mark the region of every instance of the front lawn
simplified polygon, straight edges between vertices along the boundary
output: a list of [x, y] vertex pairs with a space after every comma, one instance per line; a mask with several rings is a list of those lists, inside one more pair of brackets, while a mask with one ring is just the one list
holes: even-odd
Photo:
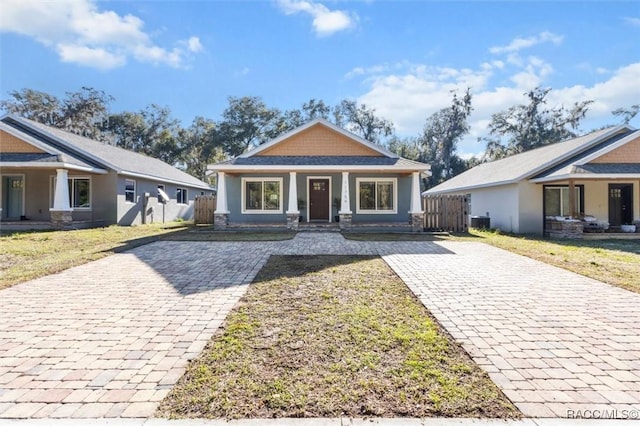
[[286, 417], [431, 417], [435, 416], [516, 418], [521, 415], [488, 377], [440, 327], [405, 285], [380, 258], [360, 256], [272, 256], [198, 359], [194, 360], [183, 377], [161, 404], [157, 415], [172, 418], [261, 418]]
[[184, 222], [174, 222], [166, 224], [157, 224], [126, 227], [114, 226], [99, 228], [68, 231], [7, 232], [0, 235], [0, 289], [25, 281], [54, 273], [104, 257], [115, 252], [124, 250], [156, 240], [159, 236], [182, 231], [188, 228]]

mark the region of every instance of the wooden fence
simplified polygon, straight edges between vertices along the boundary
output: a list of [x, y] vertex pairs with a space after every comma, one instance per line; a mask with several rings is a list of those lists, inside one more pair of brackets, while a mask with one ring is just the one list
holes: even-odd
[[439, 230], [451, 232], [467, 232], [469, 224], [470, 195], [431, 195], [423, 198], [423, 203], [425, 214], [425, 229], [430, 230]]
[[213, 195], [200, 195], [195, 198], [194, 205], [194, 220], [195, 224], [214, 224], [214, 212], [216, 208], [216, 197]]

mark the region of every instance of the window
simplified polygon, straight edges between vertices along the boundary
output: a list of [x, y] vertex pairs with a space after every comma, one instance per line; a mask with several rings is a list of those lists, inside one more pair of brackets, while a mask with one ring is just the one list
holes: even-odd
[[[572, 212], [569, 202], [569, 188], [566, 186], [544, 186], [544, 204], [545, 216], [571, 216]], [[583, 186], [575, 186], [575, 212], [583, 212], [583, 207], [582, 197], [583, 191]]]
[[[87, 210], [91, 209], [91, 179], [88, 177], [79, 177], [69, 176], [68, 179], [69, 204], [71, 208], [79, 210], [83, 209]], [[56, 177], [54, 175], [51, 179], [50, 206], [53, 207], [54, 203], [56, 181]]]
[[397, 214], [397, 179], [380, 179], [356, 178], [356, 184], [358, 193], [356, 213], [390, 214]]
[[242, 178], [242, 213], [282, 213], [282, 178]]
[[188, 193], [186, 188], [177, 188], [176, 199], [177, 197], [177, 203], [180, 204], [188, 204]]
[[165, 185], [163, 184], [158, 184], [157, 187], [157, 202], [163, 204], [169, 201], [169, 200], [164, 197], [164, 195], [168, 196], [165, 191]]
[[126, 179], [125, 182], [125, 201], [128, 202], [135, 203], [136, 193], [136, 184], [135, 180]]

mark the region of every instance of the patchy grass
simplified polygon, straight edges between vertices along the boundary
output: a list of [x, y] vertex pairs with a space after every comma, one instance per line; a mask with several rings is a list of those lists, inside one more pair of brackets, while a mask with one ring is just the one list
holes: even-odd
[[472, 230], [470, 236], [455, 236], [453, 240], [467, 240], [479, 241], [556, 266], [635, 292], [640, 294], [640, 240], [553, 240], [530, 236], [519, 236], [486, 231]]
[[244, 418], [370, 416], [393, 417], [400, 416], [423, 417], [442, 416], [515, 418], [520, 416], [518, 411], [461, 348], [442, 330], [424, 307], [381, 259], [361, 256], [272, 256], [240, 302], [227, 317], [222, 329], [217, 332], [199, 358], [193, 361], [185, 374], [161, 404], [156, 415], [174, 418]]
[[127, 227], [112, 226], [108, 227], [68, 231], [45, 231], [4, 233], [0, 237], [0, 289], [25, 281], [54, 273], [107, 256], [115, 252], [121, 251], [157, 240], [160, 236], [182, 231], [187, 229], [188, 224], [184, 222], [175, 222], [167, 224], [158, 224]]

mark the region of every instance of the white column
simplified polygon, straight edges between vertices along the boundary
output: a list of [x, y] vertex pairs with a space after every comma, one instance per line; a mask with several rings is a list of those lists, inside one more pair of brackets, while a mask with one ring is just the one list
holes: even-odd
[[68, 171], [65, 169], [57, 169], [56, 181], [54, 197], [54, 201], [53, 208], [50, 209], [50, 211], [71, 211], [69, 196], [68, 179]]
[[300, 214], [298, 207], [297, 198], [298, 198], [297, 193], [297, 176], [296, 172], [290, 172], [289, 185], [288, 204], [288, 208], [286, 212], [288, 214]]
[[349, 179], [349, 172], [342, 172], [342, 183], [341, 204], [339, 214], [352, 214], [350, 207]]
[[217, 180], [216, 203], [216, 208], [215, 213], [220, 214], [228, 214], [227, 196], [226, 191], [225, 172], [217, 172]]
[[420, 183], [419, 172], [413, 172], [412, 175], [411, 198], [411, 204], [410, 213], [414, 214], [418, 214], [423, 213], [420, 189]]

